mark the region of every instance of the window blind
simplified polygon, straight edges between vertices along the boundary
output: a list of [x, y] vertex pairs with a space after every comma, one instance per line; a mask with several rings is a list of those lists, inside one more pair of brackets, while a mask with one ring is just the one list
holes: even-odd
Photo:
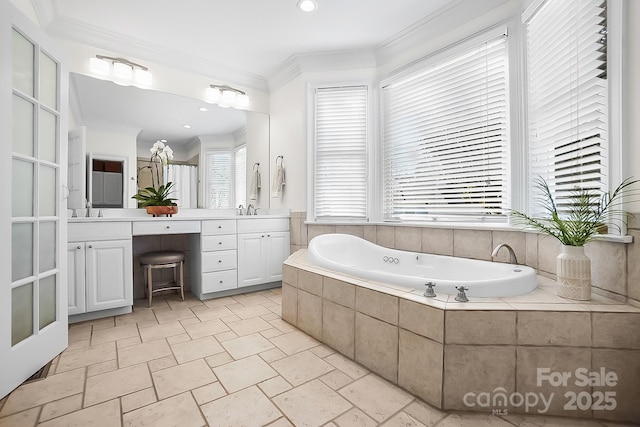
[[425, 219], [429, 217], [486, 217], [504, 214], [508, 205], [507, 76], [508, 68], [505, 35], [424, 67], [382, 88], [383, 104], [383, 166], [384, 172], [383, 212], [385, 219]]
[[367, 217], [367, 117], [368, 91], [366, 86], [317, 88], [315, 92], [315, 149], [314, 206], [316, 219], [329, 218], [356, 218], [363, 219]]
[[231, 153], [227, 151], [214, 151], [206, 153], [206, 192], [207, 208], [212, 209], [228, 209], [232, 207], [230, 204], [231, 190]]
[[[537, 177], [543, 177], [548, 183], [560, 210], [567, 206], [566, 199], [577, 186], [590, 189], [606, 191], [607, 111], [606, 52], [606, 0], [548, 0], [542, 4], [526, 22], [529, 136], [529, 157], [530, 183]], [[530, 212], [535, 215], [540, 214], [541, 207], [536, 203], [537, 194], [532, 194], [530, 201]]]
[[235, 149], [235, 201], [234, 206], [247, 205], [247, 167], [246, 163], [247, 159], [246, 152], [246, 145], [244, 145]]

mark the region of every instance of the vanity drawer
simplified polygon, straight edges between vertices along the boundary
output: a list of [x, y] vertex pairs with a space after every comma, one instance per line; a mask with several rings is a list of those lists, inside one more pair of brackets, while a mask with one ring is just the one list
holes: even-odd
[[237, 239], [235, 234], [231, 235], [219, 235], [203, 236], [201, 237], [202, 247], [203, 252], [215, 251], [228, 250], [232, 250], [237, 248]]
[[227, 250], [225, 251], [203, 252], [202, 255], [202, 271], [205, 272], [219, 271], [232, 269], [236, 269], [237, 265], [237, 252], [234, 250]]
[[130, 222], [104, 222], [100, 223], [96, 221], [78, 223], [72, 222], [68, 222], [68, 241], [73, 242], [81, 241], [104, 240], [124, 240], [131, 239], [132, 235]]
[[200, 233], [200, 221], [185, 221], [163, 220], [161, 221], [141, 221], [133, 222], [133, 235], [145, 235], [168, 234]]
[[205, 235], [236, 234], [236, 220], [227, 220], [206, 220], [202, 221], [202, 234]]
[[201, 289], [202, 293], [208, 293], [237, 288], [237, 271], [235, 270], [230, 270], [206, 273], [202, 275], [202, 285]]
[[252, 217], [247, 217], [238, 220], [238, 233], [247, 233], [277, 231], [289, 231], [289, 218], [261, 218], [257, 215]]

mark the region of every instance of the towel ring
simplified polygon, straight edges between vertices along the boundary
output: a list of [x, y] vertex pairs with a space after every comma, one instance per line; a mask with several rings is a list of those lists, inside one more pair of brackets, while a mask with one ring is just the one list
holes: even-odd
[[259, 164], [259, 162], [255, 162], [257, 163], [254, 163], [253, 167], [253, 171], [255, 171], [259, 169], [260, 162]]
[[278, 161], [280, 158], [280, 166], [282, 166], [283, 158], [284, 158], [283, 155], [279, 155], [278, 157], [277, 155], [275, 162], [276, 166], [278, 166]]

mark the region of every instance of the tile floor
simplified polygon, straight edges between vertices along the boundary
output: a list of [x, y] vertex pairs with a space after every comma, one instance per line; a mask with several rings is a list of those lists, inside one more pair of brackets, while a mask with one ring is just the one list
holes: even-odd
[[69, 346], [54, 362], [46, 379], [21, 386], [0, 402], [0, 427], [147, 426], [160, 427], [239, 426], [435, 426], [442, 427], [465, 426], [566, 426], [603, 427], [623, 424], [559, 418], [510, 415], [503, 417], [482, 414], [448, 413], [437, 410], [318, 342], [280, 319], [281, 301], [280, 288], [201, 302], [190, 295], [184, 302], [174, 296], [155, 298], [152, 309], [147, 308], [144, 301], [138, 301], [131, 314], [71, 325], [69, 329]]

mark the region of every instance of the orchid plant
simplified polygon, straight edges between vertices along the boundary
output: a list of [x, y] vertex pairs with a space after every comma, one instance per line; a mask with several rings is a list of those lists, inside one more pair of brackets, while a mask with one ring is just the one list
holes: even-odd
[[160, 170], [159, 163], [163, 166], [168, 165], [173, 158], [173, 150], [161, 141], [156, 141], [150, 149], [151, 154], [149, 164], [143, 168], [139, 168], [139, 172], [143, 169], [149, 168], [151, 175], [152, 186], [143, 189], [139, 189], [138, 193], [132, 197], [140, 202], [140, 207], [153, 206], [165, 206], [174, 205], [175, 198], [168, 198], [173, 183], [169, 181], [166, 185], [162, 185], [160, 181]]

